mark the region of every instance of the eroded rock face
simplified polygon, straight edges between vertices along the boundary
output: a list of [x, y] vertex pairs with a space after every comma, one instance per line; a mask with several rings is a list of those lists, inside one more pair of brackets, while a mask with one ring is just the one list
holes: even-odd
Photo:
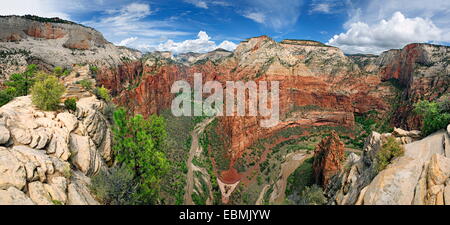
[[11, 187], [5, 190], [1, 189], [0, 190], [0, 205], [35, 205], [35, 203], [26, 195], [21, 191], [14, 187]]
[[379, 73], [384, 80], [393, 79], [398, 80], [400, 84], [404, 87], [402, 94], [402, 100], [404, 104], [396, 110], [394, 123], [398, 126], [409, 129], [417, 129], [421, 127], [420, 120], [412, 111], [414, 103], [423, 98], [430, 100], [435, 100], [443, 94], [448, 93], [447, 87], [450, 85], [450, 75], [449, 77], [450, 66], [445, 59], [450, 53], [450, 48], [447, 46], [443, 46], [427, 44], [410, 44], [399, 50], [393, 50], [387, 51], [380, 55], [376, 62], [380, 69]]
[[[55, 26], [49, 23], [45, 23], [43, 24], [36, 22], [30, 25], [25, 31], [25, 32], [28, 36], [37, 37], [35, 38], [54, 39], [58, 39], [64, 37], [66, 34], [61, 27]], [[20, 38], [17, 38], [18, 34], [16, 33], [15, 33], [10, 36], [11, 37], [16, 40]]]
[[319, 184], [325, 187], [328, 185], [330, 178], [340, 171], [342, 167], [342, 163], [345, 159], [344, 152], [344, 142], [340, 141], [339, 137], [336, 132], [333, 131], [329, 137], [325, 137], [317, 146], [314, 152], [314, 158], [313, 167], [315, 183]]
[[11, 137], [5, 137], [6, 142], [0, 144], [0, 161], [0, 203], [9, 204], [37, 204], [41, 205], [62, 204], [98, 204], [90, 193], [88, 187], [90, 180], [87, 176], [95, 175], [111, 158], [111, 141], [109, 124], [102, 114], [104, 103], [93, 96], [82, 98], [78, 101], [76, 113], [66, 112], [57, 113], [53, 112], [44, 112], [37, 109], [31, 104], [30, 95], [17, 98], [0, 108], [0, 125], [9, 132], [3, 132], [5, 135], [11, 133]]
[[3, 147], [0, 147], [0, 189], [7, 189], [10, 187], [14, 187], [20, 190], [25, 186], [26, 182], [26, 175], [25, 166], [19, 162], [16, 157], [13, 156], [9, 150]]
[[51, 71], [55, 65], [65, 68], [70, 68], [77, 64], [89, 64], [108, 68], [115, 67], [123, 63], [123, 59], [132, 60], [138, 60], [141, 56], [140, 52], [122, 47], [116, 47], [105, 39], [101, 33], [91, 28], [87, 27], [67, 21], [43, 18], [37, 18], [14, 16], [2, 16], [0, 19], [0, 51], [5, 57], [0, 58], [0, 82], [7, 78], [13, 73], [22, 73], [26, 68], [27, 64], [37, 64], [41, 69]]
[[404, 133], [396, 131], [392, 134], [385, 134], [381, 135], [374, 132], [367, 140], [364, 149], [364, 153], [360, 160], [353, 162], [347, 162], [347, 166], [350, 170], [342, 170], [339, 175], [333, 177], [327, 189], [327, 193], [333, 204], [355, 204], [378, 205], [421, 205], [425, 204], [429, 205], [450, 204], [445, 199], [450, 172], [450, 158], [446, 157], [445, 152], [448, 147], [444, 143], [449, 134], [443, 130], [431, 135], [421, 140], [415, 141], [404, 145], [405, 153], [403, 156], [397, 158], [384, 170], [377, 172], [374, 167], [376, 164], [376, 153], [381, 148], [383, 136], [386, 137], [392, 135], [401, 135]]

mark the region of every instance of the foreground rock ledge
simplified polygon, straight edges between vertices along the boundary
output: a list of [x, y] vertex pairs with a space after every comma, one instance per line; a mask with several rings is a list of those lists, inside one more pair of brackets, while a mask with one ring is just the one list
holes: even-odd
[[111, 160], [110, 131], [109, 125], [102, 113], [104, 103], [93, 96], [82, 98], [77, 102], [77, 109], [75, 113], [65, 112], [47, 112], [36, 109], [31, 103], [30, 95], [17, 98], [0, 108], [0, 172], [0, 204], [35, 204], [42, 205], [63, 204], [86, 205], [99, 204], [89, 192], [90, 176], [95, 174]]

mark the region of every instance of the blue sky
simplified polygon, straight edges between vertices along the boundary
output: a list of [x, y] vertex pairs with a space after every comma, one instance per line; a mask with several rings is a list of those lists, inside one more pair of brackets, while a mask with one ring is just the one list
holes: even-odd
[[1, 3], [0, 15], [22, 14], [32, 14], [49, 17], [57, 16], [93, 27], [102, 32], [107, 39], [116, 44], [135, 48], [143, 51], [168, 50], [178, 53], [190, 51], [201, 52], [210, 51], [218, 47], [233, 50], [238, 43], [247, 38], [266, 34], [278, 41], [285, 39], [311, 39], [339, 47], [347, 53], [376, 53], [393, 48], [400, 48], [411, 42], [425, 42], [443, 44], [448, 44], [450, 39], [450, 1], [436, 0], [423, 1], [399, 0], [242, 0], [78, 0], [63, 3], [57, 0], [15, 0]]

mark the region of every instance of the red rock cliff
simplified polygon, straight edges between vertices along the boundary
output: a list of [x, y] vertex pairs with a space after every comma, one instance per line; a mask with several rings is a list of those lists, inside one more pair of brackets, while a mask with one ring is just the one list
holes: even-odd
[[313, 174], [316, 184], [322, 185], [324, 188], [328, 185], [330, 178], [334, 175], [339, 172], [343, 164], [343, 160], [345, 159], [344, 152], [344, 143], [340, 140], [338, 135], [336, 132], [332, 131], [331, 135], [323, 139], [316, 147], [314, 154], [313, 169], [314, 173]]
[[[398, 66], [402, 57], [413, 58], [419, 53], [410, 46], [401, 51], [410, 52], [404, 56], [398, 56], [397, 52], [390, 57], [385, 56], [373, 57], [378, 61], [373, 72], [366, 72], [336, 48], [327, 46], [287, 42], [277, 43], [264, 35], [241, 43], [232, 55], [188, 66], [175, 63], [171, 60], [151, 57], [139, 62], [128, 63], [116, 69], [102, 71], [97, 79], [116, 94], [116, 102], [129, 108], [132, 112], [148, 115], [170, 107], [173, 96], [170, 92], [171, 85], [177, 80], [184, 79], [192, 83], [193, 73], [202, 73], [203, 81], [216, 80], [222, 83], [235, 80], [280, 81], [280, 99], [281, 121], [277, 126], [270, 128], [263, 128], [259, 125], [260, 117], [219, 117], [220, 130], [229, 141], [229, 156], [232, 163], [241, 155], [243, 151], [260, 138], [289, 126], [335, 126], [352, 127], [354, 123], [354, 113], [363, 113], [373, 110], [379, 111], [381, 116], [387, 116], [392, 109], [394, 87], [385, 84], [389, 78], [399, 79], [401, 83], [412, 82], [414, 87], [429, 87], [427, 79], [412, 79], [406, 75], [411, 73], [407, 62], [404, 66]], [[434, 83], [438, 90], [447, 88], [445, 79]], [[412, 93], [406, 92], [403, 98], [410, 99]]]

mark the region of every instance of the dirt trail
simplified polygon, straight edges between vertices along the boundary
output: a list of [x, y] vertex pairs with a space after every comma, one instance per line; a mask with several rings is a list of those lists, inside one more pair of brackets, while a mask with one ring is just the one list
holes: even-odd
[[300, 152], [291, 153], [286, 156], [286, 161], [281, 165], [281, 169], [279, 177], [277, 181], [274, 185], [273, 191], [270, 197], [269, 203], [280, 204], [284, 202], [285, 196], [286, 187], [288, 178], [305, 160], [313, 155], [313, 153], [309, 153], [309, 154], [304, 151], [300, 151]]
[[360, 153], [364, 152], [363, 151], [359, 149], [349, 148], [348, 148], [343, 149], [347, 152]]
[[268, 184], [266, 185], [265, 185], [260, 193], [258, 198], [255, 204], [256, 205], [262, 205], [263, 203], [263, 199], [266, 192], [269, 189], [270, 185]]
[[[207, 175], [206, 169], [197, 167], [198, 166], [193, 165], [192, 161], [196, 155], [201, 154], [202, 150], [201, 146], [199, 144], [199, 137], [208, 124], [213, 121], [214, 118], [210, 118], [205, 120], [197, 125], [191, 133], [192, 141], [188, 159], [187, 164], [188, 171], [187, 176], [187, 180], [185, 193], [184, 198], [184, 203], [187, 205], [194, 205], [192, 198], [192, 194], [194, 190], [194, 183], [195, 185], [194, 176], [194, 171], [198, 171], [202, 172], [202, 175], [205, 171]], [[210, 179], [204, 179], [207, 183], [208, 187], [211, 187]], [[211, 200], [207, 201], [208, 204]], [[211, 198], [212, 193], [209, 197]]]

